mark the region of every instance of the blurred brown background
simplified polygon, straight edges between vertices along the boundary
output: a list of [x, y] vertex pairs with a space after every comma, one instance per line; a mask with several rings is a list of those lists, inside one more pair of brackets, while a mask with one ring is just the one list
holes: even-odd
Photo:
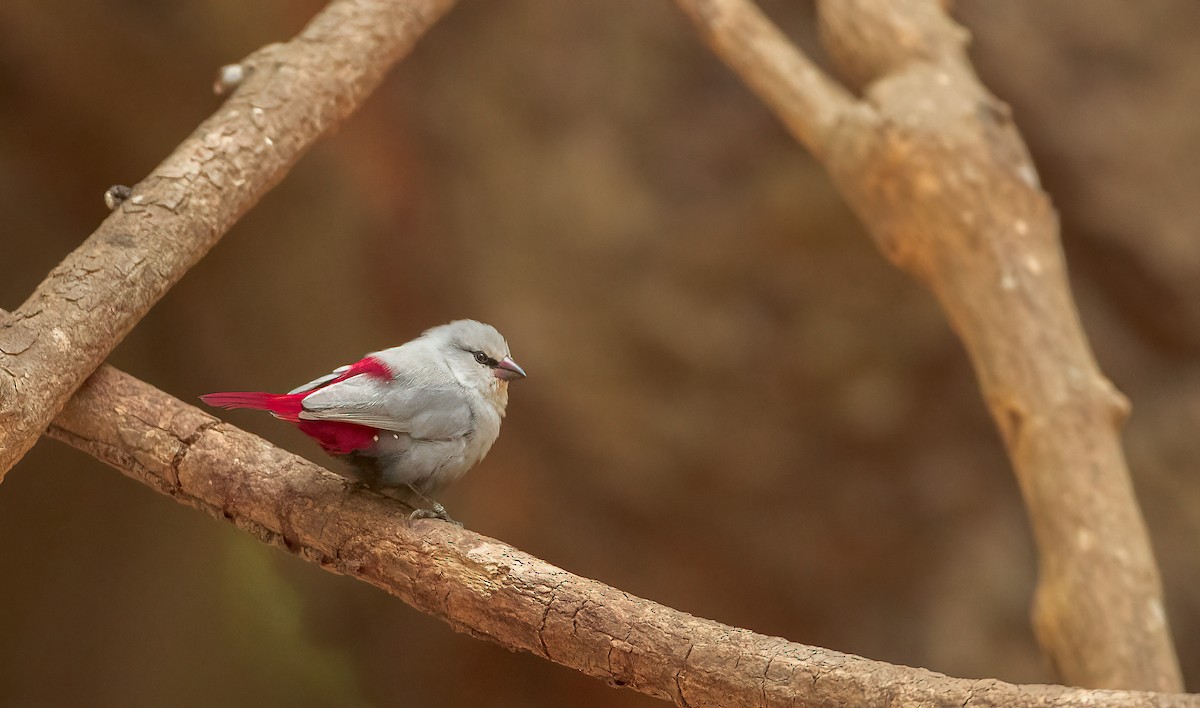
[[[699, 41], [667, 0], [465, 1], [439, 24], [339, 134], [321, 143], [134, 331], [111, 362], [187, 401], [213, 389], [284, 389], [453, 317], [472, 316], [498, 325], [531, 377], [515, 385], [504, 433], [488, 460], [443, 499], [466, 524], [579, 573], [704, 617], [799, 641], [962, 676], [1052, 682], [1026, 621], [1035, 563], [1025, 516], [1008, 466], [961, 349], [928, 294], [885, 264], [814, 162]], [[460, 706], [657, 705], [649, 699], [465, 637], [363, 583], [328, 574], [179, 505], [62, 445], [43, 441], [0, 487], [0, 703], [19, 706], [302, 705]], [[1200, 686], [1200, 231], [1200, 4], [1187, 0], [959, 1], [956, 14], [976, 35], [972, 53], [986, 82], [1011, 105], [1061, 213], [1076, 295], [1103, 368], [1135, 403], [1126, 438], [1133, 473], [1166, 581], [1168, 606], [1189, 686]], [[0, 306], [12, 309], [106, 214], [100, 197], [109, 184], [137, 182], [219, 104], [208, 89], [217, 67], [298, 31], [320, 2], [5, 0], [0, 8]], [[223, 417], [322, 462], [316, 444], [263, 414], [231, 412]], [[810, 50], [814, 50], [811, 3], [776, 0], [763, 6]]]

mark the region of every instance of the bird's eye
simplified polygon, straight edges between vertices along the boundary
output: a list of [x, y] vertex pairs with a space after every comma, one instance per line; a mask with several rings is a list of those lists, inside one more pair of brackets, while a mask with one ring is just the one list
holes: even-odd
[[480, 364], [485, 365], [489, 364], [490, 359], [484, 352], [480, 351], [474, 351], [473, 354], [475, 361]]

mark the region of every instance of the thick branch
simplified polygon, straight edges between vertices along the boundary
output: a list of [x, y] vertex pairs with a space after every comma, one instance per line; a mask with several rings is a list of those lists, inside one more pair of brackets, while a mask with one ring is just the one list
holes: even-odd
[[[968, 349], [986, 400], [1007, 445], [1030, 516], [1039, 552], [1039, 582], [1034, 605], [1034, 625], [1040, 642], [1068, 682], [1090, 686], [1180, 691], [1182, 683], [1163, 610], [1161, 582], [1119, 442], [1119, 428], [1129, 404], [1097, 368], [1068, 287], [1056, 215], [1006, 107], [980, 84], [964, 54], [967, 33], [946, 15], [938, 0], [834, 0], [819, 4], [823, 41], [854, 83], [865, 85], [865, 98], [850, 111], [812, 75], [811, 65], [793, 45], [783, 49], [777, 32], [744, 33], [736, 28], [766, 21], [747, 0], [676, 0], [700, 26], [711, 47], [756, 90], [788, 126], [803, 125], [823, 116], [840, 116], [814, 150], [886, 255], [933, 290]], [[789, 81], [778, 75], [781, 67], [804, 67]], [[812, 137], [792, 129], [804, 143]]]
[[598, 678], [686, 706], [888, 705], [893, 706], [1200, 706], [1200, 696], [1083, 690], [1056, 686], [1019, 686], [992, 680], [964, 680], [802, 645], [694, 617], [567, 572], [490, 538], [435, 520], [410, 521], [397, 501], [352, 489], [342, 478], [216, 419], [106, 365], [96, 372], [56, 419], [48, 432], [181, 502], [202, 509], [326, 569], [369, 582], [462, 631], [514, 650], [527, 651]]
[[100, 225], [96, 232], [49, 274], [29, 299], [0, 324], [0, 479], [29, 449], [67, 399], [157, 301], [262, 195], [278, 182], [312, 143], [347, 117], [378, 84], [389, 67], [405, 55], [429, 26], [453, 4], [453, 0], [338, 0], [325, 9], [290, 43], [265, 47], [245, 62], [246, 76], [236, 93], [133, 190], [133, 195]]

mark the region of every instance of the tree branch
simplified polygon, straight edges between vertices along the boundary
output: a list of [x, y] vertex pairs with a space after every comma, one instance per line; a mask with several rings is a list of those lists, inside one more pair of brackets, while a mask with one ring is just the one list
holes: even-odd
[[965, 680], [798, 644], [700, 619], [572, 574], [490, 538], [435, 520], [410, 521], [398, 501], [355, 489], [342, 478], [217, 419], [111, 367], [102, 366], [58, 415], [48, 434], [93, 455], [176, 500], [228, 520], [263, 541], [285, 549], [332, 572], [350, 575], [379, 587], [458, 630], [514, 650], [527, 651], [605, 681], [686, 706], [791, 706], [796, 704], [928, 706], [1200, 706], [1198, 696], [1073, 689], [1059, 686], [1019, 686], [992, 680]]
[[453, 4], [453, 0], [336, 0], [312, 20], [292, 42], [267, 46], [243, 62], [244, 77], [234, 95], [151, 173], [97, 230], [48, 275], [29, 299], [0, 324], [0, 479], [29, 449], [67, 399], [168, 289], [218, 241], [234, 222], [279, 181], [312, 143], [347, 117], [377, 85], [391, 65], [405, 55], [429, 26]]
[[856, 102], [848, 91], [818, 68], [807, 56], [797, 50], [782, 32], [752, 3], [717, 0], [689, 0], [677, 3], [691, 18], [713, 51], [735, 70], [758, 96], [772, 109], [797, 140], [816, 156], [821, 156], [828, 142], [828, 134], [848, 111], [854, 109]]
[[1141, 514], [1134, 496], [1118, 434], [1129, 404], [1097, 368], [1069, 290], [1055, 212], [1005, 105], [981, 86], [964, 53], [968, 34], [947, 16], [938, 0], [834, 0], [819, 3], [823, 42], [853, 82], [865, 86], [864, 100], [848, 102], [813, 65], [746, 0], [677, 0], [712, 48], [819, 157], [886, 257], [932, 289], [968, 350], [987, 403], [1007, 445], [1030, 516], [1039, 553], [1039, 581], [1034, 604], [1034, 625], [1040, 643], [1068, 682], [1089, 686], [1181, 690], [1182, 682], [1163, 608], [1161, 583]]

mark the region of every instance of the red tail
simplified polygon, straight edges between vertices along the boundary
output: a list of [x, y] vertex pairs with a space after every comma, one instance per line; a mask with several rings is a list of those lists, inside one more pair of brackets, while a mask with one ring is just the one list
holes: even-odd
[[218, 392], [200, 396], [201, 400], [210, 405], [227, 409], [242, 408], [268, 411], [285, 420], [296, 422], [302, 409], [302, 400], [308, 392], [296, 394], [275, 394], [263, 392]]

